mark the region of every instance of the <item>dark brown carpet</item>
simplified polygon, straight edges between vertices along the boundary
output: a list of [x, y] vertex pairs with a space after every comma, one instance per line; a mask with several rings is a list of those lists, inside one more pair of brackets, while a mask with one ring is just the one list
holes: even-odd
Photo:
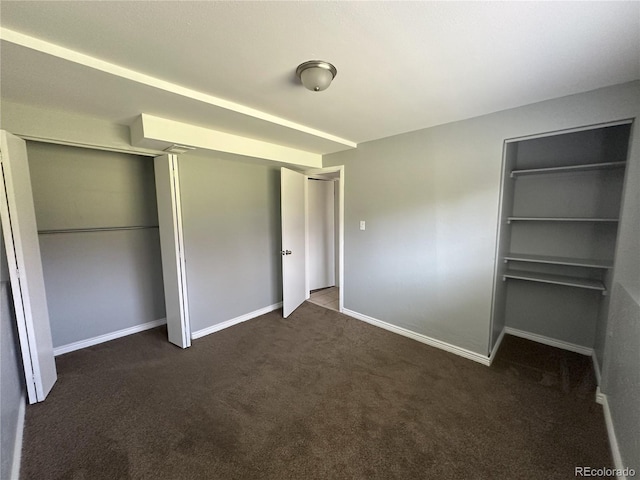
[[595, 403], [590, 359], [507, 336], [499, 355], [491, 368], [399, 336], [307, 302], [287, 320], [277, 311], [195, 341], [191, 348], [183, 351], [167, 343], [162, 327], [58, 357], [59, 380], [45, 403], [27, 407], [21, 479], [405, 479], [574, 479], [574, 466], [612, 466], [601, 407]]

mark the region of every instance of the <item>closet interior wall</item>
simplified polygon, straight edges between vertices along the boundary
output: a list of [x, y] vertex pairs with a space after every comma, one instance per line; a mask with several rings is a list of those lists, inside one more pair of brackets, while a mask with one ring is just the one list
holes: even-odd
[[602, 358], [618, 228], [631, 124], [623, 123], [505, 143], [501, 222], [496, 282], [492, 339], [494, 343], [502, 329], [534, 336], [582, 353], [596, 352]]
[[153, 159], [141, 156], [36, 142], [27, 142], [28, 155], [54, 349], [163, 319], [165, 314], [163, 285], [154, 178]]

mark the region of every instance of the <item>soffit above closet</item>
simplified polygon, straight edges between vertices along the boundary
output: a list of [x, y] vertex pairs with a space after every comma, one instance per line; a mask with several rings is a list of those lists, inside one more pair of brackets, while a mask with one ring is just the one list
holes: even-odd
[[[640, 75], [640, 2], [627, 2], [94, 2], [1, 2], [2, 35], [2, 99], [92, 116], [127, 125], [142, 112], [320, 154], [347, 149], [361, 142], [638, 79]], [[301, 62], [315, 58], [333, 62], [339, 73], [329, 89], [318, 94], [304, 89], [295, 77], [295, 68]], [[122, 67], [139, 75], [137, 80], [116, 74]], [[216, 97], [218, 104], [202, 100], [202, 95]], [[155, 85], [139, 81], [140, 75], [154, 80]], [[167, 88], [157, 88], [162, 81], [171, 83]], [[107, 65], [106, 71], [94, 66]]]

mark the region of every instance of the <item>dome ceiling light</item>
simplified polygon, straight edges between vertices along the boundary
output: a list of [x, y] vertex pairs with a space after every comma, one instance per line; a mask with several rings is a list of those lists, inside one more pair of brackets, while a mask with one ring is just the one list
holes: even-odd
[[318, 60], [312, 60], [303, 63], [298, 66], [296, 70], [296, 74], [304, 86], [309, 90], [318, 92], [327, 89], [337, 74], [337, 69], [331, 64], [327, 62]]

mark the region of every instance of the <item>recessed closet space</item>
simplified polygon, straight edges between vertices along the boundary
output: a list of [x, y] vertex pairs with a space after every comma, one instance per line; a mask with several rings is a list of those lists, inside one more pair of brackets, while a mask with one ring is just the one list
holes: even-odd
[[27, 146], [36, 217], [54, 349], [59, 354], [96, 343], [98, 338], [124, 332], [131, 333], [164, 321], [165, 311], [153, 159], [135, 155], [29, 141]]
[[493, 328], [492, 340], [494, 345], [501, 331], [586, 354], [599, 351], [604, 342], [608, 305], [608, 295], [611, 285], [631, 123], [622, 122], [543, 136], [505, 142], [501, 217], [499, 235], [498, 265], [496, 269]]

